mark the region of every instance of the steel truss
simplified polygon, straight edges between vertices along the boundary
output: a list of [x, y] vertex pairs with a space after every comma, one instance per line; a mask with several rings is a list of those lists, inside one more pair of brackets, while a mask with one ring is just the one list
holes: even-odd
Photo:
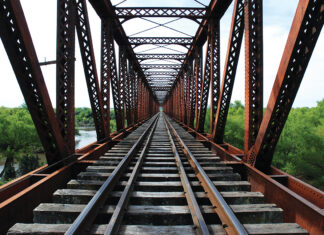
[[57, 15], [57, 39], [56, 80], [57, 84], [56, 101], [56, 115], [61, 133], [69, 149], [69, 154], [73, 154], [75, 147], [75, 122], [74, 87], [74, 78], [75, 44], [76, 7], [74, 1], [70, 0], [58, 0]]
[[154, 69], [168, 69], [177, 70], [181, 69], [181, 64], [141, 64], [141, 66], [143, 70]]
[[244, 0], [236, 0], [234, 5], [232, 23], [227, 54], [226, 59], [225, 66], [225, 70], [218, 103], [217, 107], [217, 111], [214, 123], [214, 126], [212, 134], [213, 139], [217, 143], [223, 143], [223, 139], [227, 117], [229, 107], [236, 73], [241, 46], [243, 36], [244, 28]]
[[136, 57], [140, 62], [146, 60], [176, 60], [180, 62], [181, 62], [185, 59], [186, 55], [187, 54], [136, 54]]
[[90, 99], [90, 103], [92, 108], [92, 113], [97, 133], [97, 137], [99, 140], [107, 138], [109, 136], [107, 131], [106, 124], [104, 120], [103, 111], [102, 100], [101, 93], [99, 89], [99, 84], [96, 66], [93, 48], [89, 22], [87, 10], [86, 1], [84, 0], [76, 0], [77, 12], [77, 21], [76, 26], [79, 42], [85, 75]]
[[141, 45], [147, 44], [151, 44], [168, 45], [180, 45], [185, 47], [189, 47], [193, 42], [193, 38], [187, 37], [129, 37], [128, 39], [130, 44], [134, 47]]
[[245, 151], [248, 152], [255, 142], [261, 123], [263, 114], [263, 43], [262, 0], [247, 0], [245, 7], [245, 73], [245, 103], [246, 107], [245, 112]]
[[129, 19], [139, 17], [179, 17], [193, 19], [200, 19], [205, 18], [206, 14], [206, 9], [204, 8], [153, 8], [149, 7], [139, 8], [132, 7], [134, 8], [127, 8], [117, 7], [115, 10], [118, 18], [124, 18]]

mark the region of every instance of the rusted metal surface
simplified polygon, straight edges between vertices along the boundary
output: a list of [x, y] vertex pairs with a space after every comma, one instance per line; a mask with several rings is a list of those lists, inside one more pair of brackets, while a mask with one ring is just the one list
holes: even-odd
[[232, 22], [230, 34], [229, 38], [228, 49], [225, 63], [223, 79], [219, 98], [217, 107], [217, 111], [214, 123], [210, 125], [214, 125], [212, 135], [216, 143], [223, 143], [223, 138], [225, 130], [226, 122], [234, 83], [242, 41], [244, 28], [244, 0], [235, 0], [233, 12]]
[[220, 51], [219, 28], [219, 21], [212, 21], [209, 26], [207, 50], [206, 54], [205, 65], [202, 84], [200, 99], [200, 106], [198, 115], [196, 121], [196, 129], [200, 132], [204, 133], [204, 127], [206, 115], [210, 83], [212, 88], [211, 92], [212, 96], [211, 101], [211, 116], [214, 121], [214, 114], [217, 109], [217, 105], [215, 105], [215, 101], [218, 100], [219, 88], [219, 55]]
[[181, 62], [185, 59], [186, 54], [136, 54], [136, 57], [139, 62], [146, 60], [175, 60]]
[[248, 162], [252, 165], [264, 172], [269, 171], [271, 164], [275, 148], [291, 108], [314, 48], [324, 23], [324, 4], [320, 1], [300, 1], [297, 8], [296, 12], [283, 54], [267, 107], [255, 144], [249, 152]]
[[102, 102], [103, 118], [106, 125], [107, 130], [107, 134], [110, 135], [110, 89], [111, 81], [113, 76], [117, 76], [116, 73], [115, 58], [113, 41], [112, 32], [111, 22], [108, 20], [101, 22], [101, 70], [100, 75], [101, 73], [100, 85], [102, 98]]
[[164, 8], [160, 7], [156, 8], [146, 7], [137, 7], [127, 8], [117, 7], [116, 10], [115, 8], [117, 17], [121, 18], [128, 19], [136, 17], [179, 17], [193, 19], [200, 19], [206, 17], [206, 9], [204, 8], [178, 8], [174, 7], [170, 8]]
[[76, 26], [79, 42], [84, 71], [92, 110], [92, 115], [94, 120], [98, 141], [109, 137], [108, 132], [104, 118], [101, 93], [99, 87], [99, 82], [97, 72], [95, 59], [90, 30], [87, 7], [85, 0], [76, 0], [77, 10], [77, 15]]
[[56, 83], [57, 88], [56, 97], [56, 116], [62, 136], [69, 149], [69, 154], [73, 153], [75, 149], [75, 106], [74, 101], [75, 97], [74, 92], [74, 86], [75, 80], [74, 76], [75, 48], [75, 34], [76, 12], [76, 6], [74, 2], [70, 0], [57, 0], [57, 44]]
[[43, 146], [46, 154], [47, 162], [51, 164], [59, 160], [68, 155], [69, 151], [60, 131], [43, 77], [32, 40], [22, 8], [19, 1], [3, 1], [0, 10], [0, 35], [5, 49], [7, 53], [15, 74], [28, 108]]
[[245, 118], [245, 128], [244, 147], [246, 154], [255, 142], [261, 123], [263, 115], [263, 29], [262, 0], [248, 0], [245, 2], [244, 11], [245, 45]]
[[211, 68], [210, 77], [211, 96], [210, 99], [210, 133], [212, 133], [214, 128], [213, 124], [215, 121], [215, 119], [218, 107], [218, 103], [220, 91], [220, 76], [221, 78], [220, 71], [220, 24], [219, 20], [213, 20], [210, 24], [210, 35], [211, 47], [210, 54], [211, 52], [210, 65], [210, 70]]
[[137, 46], [148, 44], [150, 44], [155, 45], [153, 44], [164, 45], [162, 44], [168, 45], [172, 44], [173, 45], [180, 45], [185, 47], [189, 47], [193, 42], [194, 39], [189, 37], [129, 37], [128, 39], [130, 44], [135, 48]]

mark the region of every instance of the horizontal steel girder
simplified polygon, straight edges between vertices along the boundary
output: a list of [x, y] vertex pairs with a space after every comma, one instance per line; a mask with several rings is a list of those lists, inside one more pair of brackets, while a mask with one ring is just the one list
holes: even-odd
[[158, 75], [175, 76], [178, 75], [178, 72], [170, 71], [149, 71], [145, 72], [146, 77], [147, 76]]
[[182, 65], [180, 64], [141, 64], [141, 66], [143, 70], [150, 69], [176, 69], [174, 70], [180, 69]]
[[189, 47], [193, 42], [193, 38], [189, 37], [128, 37], [129, 43], [132, 45], [137, 46], [145, 44], [168, 44], [168, 45], [172, 44], [181, 45], [187, 47]]
[[187, 54], [136, 54], [136, 58], [140, 61], [148, 60], [150, 59], [169, 60], [177, 60], [182, 62], [185, 59], [186, 55]]
[[206, 13], [206, 8], [169, 8], [167, 7], [163, 8], [158, 7], [154, 8], [148, 7], [142, 7], [124, 8], [120, 8], [122, 7], [114, 9], [118, 18], [125, 18], [146, 17], [181, 17], [193, 19], [201, 19], [205, 17]]
[[152, 77], [147, 77], [147, 79], [148, 81], [153, 80], [158, 80], [156, 81], [163, 80], [172, 80], [172, 81], [176, 78], [174, 77], [158, 77], [150, 76]]

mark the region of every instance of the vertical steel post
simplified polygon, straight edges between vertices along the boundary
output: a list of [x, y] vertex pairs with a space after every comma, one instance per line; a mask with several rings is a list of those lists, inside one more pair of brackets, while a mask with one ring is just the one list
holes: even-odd
[[115, 60], [113, 34], [112, 29], [112, 25], [109, 18], [101, 22], [101, 79], [101, 91], [103, 103], [103, 116], [105, 121], [108, 135], [110, 132], [110, 88], [111, 80], [116, 79], [116, 71]]
[[238, 62], [244, 30], [244, 0], [236, 0], [234, 4], [232, 22], [227, 53], [222, 84], [217, 111], [213, 128], [212, 137], [216, 143], [223, 143], [223, 139], [224, 135], [227, 117], [229, 107], [234, 83]]
[[262, 120], [263, 112], [263, 31], [262, 8], [262, 0], [246, 0], [245, 7], [245, 15], [244, 19], [245, 31], [245, 131], [244, 146], [245, 152], [246, 154], [255, 142]]
[[125, 127], [125, 100], [126, 102], [125, 95], [125, 87], [127, 76], [127, 63], [126, 52], [126, 48], [124, 45], [120, 45], [119, 48], [119, 90], [120, 106], [119, 106], [122, 129], [126, 128]]
[[57, 0], [57, 33], [56, 78], [56, 116], [61, 133], [61, 134], [69, 149], [69, 153], [72, 154], [75, 149], [75, 108], [74, 81], [75, 41], [75, 19], [76, 15], [75, 2], [72, 0]]
[[77, 31], [83, 64], [86, 79], [92, 112], [93, 117], [96, 129], [97, 137], [98, 141], [109, 137], [107, 131], [106, 124], [103, 117], [103, 112], [101, 92], [100, 91], [98, 78], [93, 48], [89, 22], [87, 8], [85, 0], [76, 0], [77, 6], [77, 18], [76, 23], [77, 27]]

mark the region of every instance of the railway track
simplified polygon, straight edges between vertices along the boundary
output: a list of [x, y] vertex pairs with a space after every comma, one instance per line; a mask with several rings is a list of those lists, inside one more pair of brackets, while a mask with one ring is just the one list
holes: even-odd
[[34, 209], [34, 224], [26, 224], [18, 223], [9, 230], [8, 234], [140, 234], [307, 234], [307, 232], [294, 223], [283, 223], [283, 212], [273, 204], [265, 203], [262, 193], [251, 192], [249, 182], [241, 180], [240, 175], [236, 173], [201, 143], [197, 141], [177, 124], [161, 113], [149, 120], [103, 155], [74, 179], [69, 180], [66, 189], [60, 189], [55, 192], [51, 203], [43, 203]]

